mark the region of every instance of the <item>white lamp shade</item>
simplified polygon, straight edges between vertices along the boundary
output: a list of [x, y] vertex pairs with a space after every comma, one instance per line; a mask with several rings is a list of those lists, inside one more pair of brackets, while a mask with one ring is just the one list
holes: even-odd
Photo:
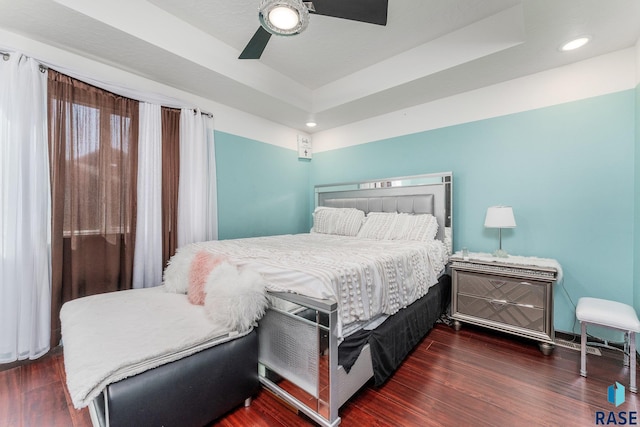
[[516, 226], [515, 218], [514, 216], [512, 207], [508, 206], [495, 206], [487, 208], [487, 211], [484, 226], [488, 228], [515, 228]]

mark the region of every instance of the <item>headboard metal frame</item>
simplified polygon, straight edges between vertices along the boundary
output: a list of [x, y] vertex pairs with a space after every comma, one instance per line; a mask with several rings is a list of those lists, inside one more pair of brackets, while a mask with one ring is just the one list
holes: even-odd
[[316, 206], [341, 207], [348, 207], [360, 209], [366, 213], [373, 212], [396, 212], [414, 214], [433, 214], [437, 219], [439, 227], [437, 238], [444, 241], [451, 252], [453, 233], [452, 226], [453, 222], [452, 213], [452, 172], [441, 173], [350, 183], [315, 186]]

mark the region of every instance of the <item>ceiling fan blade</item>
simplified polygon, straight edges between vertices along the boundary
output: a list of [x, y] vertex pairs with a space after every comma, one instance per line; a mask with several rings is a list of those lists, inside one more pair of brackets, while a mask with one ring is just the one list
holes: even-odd
[[272, 34], [268, 32], [261, 26], [260, 26], [244, 49], [238, 59], [259, 59], [261, 56]]
[[386, 25], [387, 21], [388, 0], [313, 0], [313, 4], [315, 11], [309, 11], [312, 13], [327, 16], [381, 25]]

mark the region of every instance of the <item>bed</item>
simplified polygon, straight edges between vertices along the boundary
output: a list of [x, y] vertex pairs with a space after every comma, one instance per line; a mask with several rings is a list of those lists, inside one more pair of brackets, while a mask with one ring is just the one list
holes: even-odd
[[[241, 271], [259, 272], [264, 281], [270, 303], [256, 330], [244, 327], [241, 335], [235, 329], [210, 332], [204, 344], [187, 346], [188, 352], [160, 355], [161, 361], [150, 369], [135, 363], [136, 370], [125, 368], [123, 374], [99, 382], [83, 398], [90, 401], [93, 424], [104, 426], [134, 425], [202, 425], [243, 402], [255, 393], [259, 383], [322, 425], [339, 425], [338, 409], [365, 383], [373, 377], [377, 385], [384, 382], [445, 310], [449, 300], [449, 280], [444, 268], [451, 252], [452, 232], [451, 200], [452, 173], [443, 173], [375, 181], [316, 187], [316, 204], [313, 233], [197, 243], [178, 251], [171, 263], [188, 265], [196, 254], [206, 253], [228, 261]], [[323, 233], [322, 219], [342, 211], [357, 211], [368, 217], [364, 224], [377, 224], [372, 218], [379, 213], [382, 221], [362, 236], [347, 232], [359, 219], [341, 222], [345, 229], [335, 233], [336, 222], [324, 223], [333, 233]], [[139, 300], [186, 297], [160, 289], [138, 291]], [[434, 234], [428, 244], [402, 238], [417, 229]], [[68, 345], [75, 348], [74, 353], [82, 353], [83, 337], [65, 343], [65, 365]], [[413, 227], [414, 220], [432, 217], [437, 227]], [[400, 345], [389, 346], [391, 338], [401, 336]], [[63, 341], [65, 337], [65, 324], [78, 323], [63, 319]], [[392, 227], [397, 239], [388, 235], [380, 239]], [[388, 216], [394, 217], [392, 226], [385, 222]], [[152, 310], [157, 314], [164, 312], [165, 308]]]
[[[322, 426], [334, 426], [340, 423], [339, 408], [371, 378], [377, 386], [384, 383], [412, 349], [419, 342], [446, 310], [450, 300], [450, 279], [445, 270], [440, 270], [427, 280], [427, 289], [399, 302], [394, 309], [372, 317], [350, 329], [342, 309], [342, 294], [327, 298], [302, 292], [270, 292], [272, 299], [271, 307], [259, 323], [259, 367], [260, 383]], [[452, 220], [452, 172], [316, 187], [316, 207], [355, 208], [369, 215], [374, 212], [401, 213], [412, 215], [431, 214], [437, 219], [438, 227], [436, 238], [444, 247], [447, 255], [451, 254], [453, 237]]]

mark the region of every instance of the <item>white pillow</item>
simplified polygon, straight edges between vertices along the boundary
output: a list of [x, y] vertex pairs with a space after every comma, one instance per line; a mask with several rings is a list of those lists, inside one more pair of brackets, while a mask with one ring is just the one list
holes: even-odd
[[204, 305], [208, 316], [216, 323], [241, 332], [247, 331], [264, 315], [267, 305], [264, 280], [260, 274], [250, 269], [241, 269], [227, 262], [222, 262], [209, 274], [205, 286], [206, 295]]
[[358, 237], [381, 240], [399, 240], [430, 241], [436, 238], [438, 227], [437, 220], [432, 214], [418, 214], [416, 215], [404, 213], [370, 212], [367, 216], [365, 221], [358, 234]]
[[189, 286], [189, 275], [192, 262], [199, 249], [195, 244], [188, 244], [177, 249], [175, 254], [169, 260], [163, 274], [163, 282], [166, 291], [170, 292], [187, 294]]
[[394, 229], [398, 214], [394, 212], [390, 213], [384, 212], [372, 212], [368, 213], [364, 222], [357, 235], [360, 238], [364, 238], [380, 240], [384, 240], [388, 239], [392, 229]]
[[430, 214], [421, 214], [411, 215], [413, 214], [399, 213], [393, 228], [390, 232], [388, 238], [391, 240], [407, 240], [427, 242], [435, 239], [438, 231], [438, 225], [436, 217]]
[[317, 207], [313, 214], [313, 227], [311, 232], [315, 233], [330, 234], [348, 236], [356, 236], [364, 220], [365, 216], [363, 211], [353, 208], [343, 208]]

